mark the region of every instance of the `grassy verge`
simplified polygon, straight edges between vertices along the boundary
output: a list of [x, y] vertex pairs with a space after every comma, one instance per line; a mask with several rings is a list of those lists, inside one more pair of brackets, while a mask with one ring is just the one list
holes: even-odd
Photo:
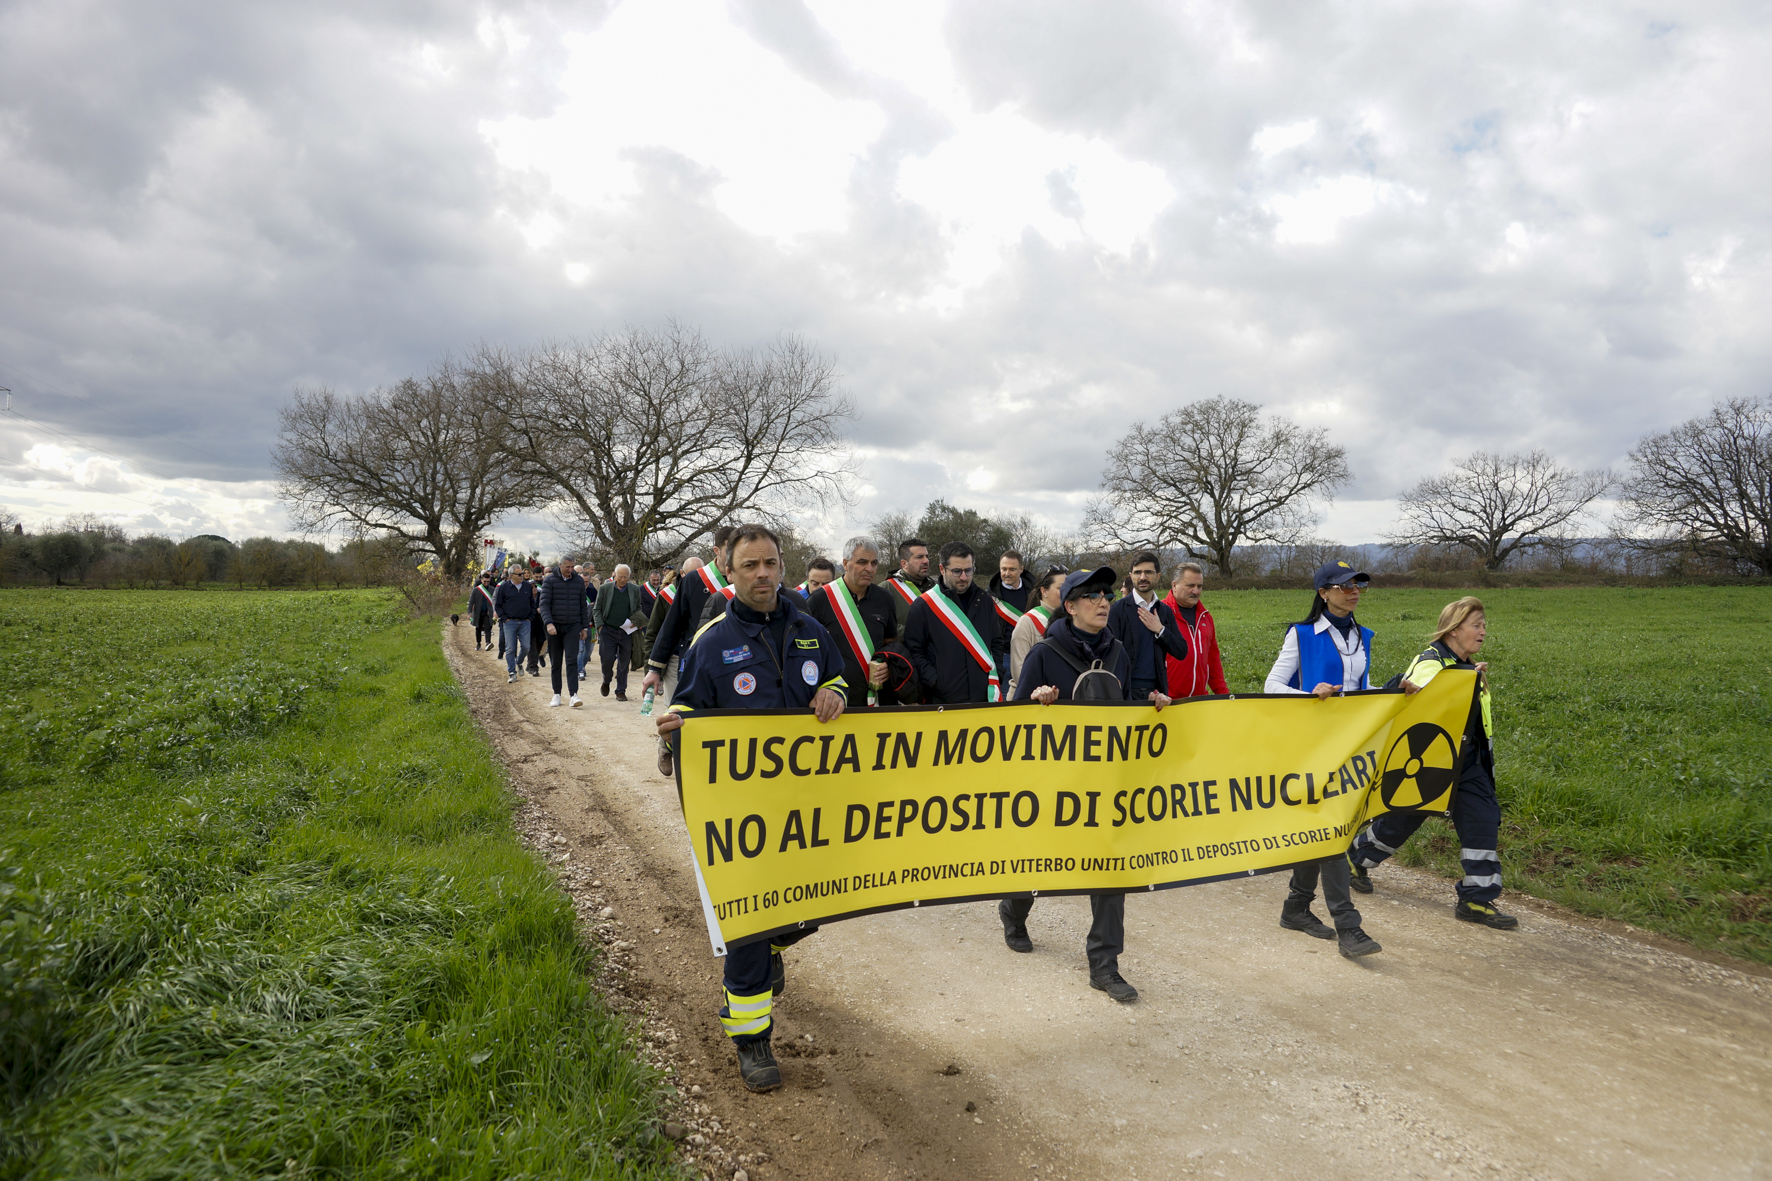
[[[1498, 790], [1504, 807], [1503, 872], [1508, 889], [1524, 889], [1592, 915], [1611, 917], [1761, 962], [1772, 962], [1772, 632], [1772, 587], [1687, 587], [1662, 589], [1584, 588], [1482, 590], [1491, 630], [1486, 647], [1496, 694]], [[1310, 591], [1211, 591], [1206, 600], [1217, 620], [1232, 692], [1259, 691], [1277, 650], [1285, 622], [1303, 617]], [[1375, 683], [1393, 675], [1423, 645], [1441, 606], [1464, 591], [1380, 589], [1365, 597], [1357, 616], [1375, 631]], [[1403, 850], [1402, 860], [1458, 877], [1458, 844], [1449, 825], [1434, 822]]]
[[169, 592], [79, 594], [38, 590], [0, 594], [0, 1001], [1, 1177], [675, 1177], [655, 1126], [663, 1084], [629, 1053], [626, 1029], [599, 1004], [569, 905], [513, 835], [502, 777], [441, 657], [434, 621], [404, 622], [384, 592], [199, 596]]

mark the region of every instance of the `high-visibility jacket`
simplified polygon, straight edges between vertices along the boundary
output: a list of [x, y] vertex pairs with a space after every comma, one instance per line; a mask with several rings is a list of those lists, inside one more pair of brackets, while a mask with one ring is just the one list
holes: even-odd
[[[1416, 656], [1403, 674], [1403, 678], [1418, 686], [1425, 687], [1443, 668], [1475, 669], [1475, 664], [1455, 655], [1443, 640], [1438, 640]], [[1490, 690], [1487, 677], [1480, 674], [1478, 692], [1483, 732], [1481, 736], [1485, 746], [1493, 742], [1493, 722]]]

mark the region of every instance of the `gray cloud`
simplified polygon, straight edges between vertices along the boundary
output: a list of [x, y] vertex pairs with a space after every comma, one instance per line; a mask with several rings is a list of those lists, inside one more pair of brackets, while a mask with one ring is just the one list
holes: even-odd
[[[839, 358], [863, 413], [855, 429], [875, 489], [854, 517], [949, 498], [1070, 523], [1113, 438], [1193, 397], [1233, 394], [1330, 428], [1355, 461], [1350, 499], [1380, 500], [1469, 449], [1546, 446], [1577, 464], [1616, 464], [1639, 434], [1692, 415], [1714, 396], [1764, 393], [1772, 348], [1760, 324], [1767, 297], [1768, 21], [1749, 7], [1683, 5], [1669, 22], [1599, 4], [1418, 10], [1297, 5], [956, 4], [945, 26], [959, 81], [979, 111], [1007, 103], [1039, 127], [1094, 141], [1161, 170], [1177, 196], [1126, 252], [1026, 230], [1006, 240], [1001, 268], [951, 306], [930, 303], [960, 248], [944, 213], [901, 196], [901, 171], [957, 132], [929, 97], [858, 64], [804, 6], [733, 3], [733, 20], [795, 73], [835, 97], [876, 103], [886, 124], [850, 172], [847, 227], [781, 242], [744, 230], [716, 206], [721, 172], [668, 143], [631, 148], [637, 195], [611, 206], [573, 206], [538, 175], [500, 169], [482, 123], [554, 110], [571, 34], [594, 35], [608, 13], [579, 7], [16, 4], [0, 18], [0, 380], [26, 396], [32, 415], [171, 476], [264, 481], [277, 408], [293, 384], [385, 384], [481, 339], [517, 344], [676, 316], [739, 346], [799, 330]], [[1041, 169], [1037, 201], [1079, 222], [1089, 191], [1061, 170]], [[1371, 205], [1305, 242], [1312, 198]], [[0, 436], [0, 483], [26, 479], [23, 435]], [[1264, 153], [1251, 147], [1258, 133], [1314, 121], [1313, 133]], [[557, 238], [531, 248], [521, 224], [544, 212], [561, 224]], [[582, 284], [563, 276], [566, 259], [589, 268]]]

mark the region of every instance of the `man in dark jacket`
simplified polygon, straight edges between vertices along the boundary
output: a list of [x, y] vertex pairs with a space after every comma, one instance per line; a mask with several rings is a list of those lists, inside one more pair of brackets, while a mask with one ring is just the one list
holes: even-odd
[[498, 586], [493, 595], [495, 613], [501, 633], [501, 640], [507, 664], [508, 683], [516, 681], [519, 667], [530, 644], [531, 621], [535, 613], [533, 596], [522, 576], [524, 572], [516, 563], [506, 566], [506, 577]]
[[[1016, 700], [1033, 700], [1044, 705], [1070, 699], [1080, 673], [1077, 666], [1088, 669], [1098, 661], [1125, 687], [1132, 667], [1126, 647], [1106, 628], [1116, 575], [1110, 567], [1070, 573], [1062, 585], [1064, 619], [1054, 618], [1041, 641], [1029, 652], [1017, 680]], [[1091, 987], [1105, 992], [1116, 1001], [1126, 1003], [1136, 1000], [1137, 992], [1118, 972], [1118, 956], [1124, 947], [1124, 892], [1091, 895], [1092, 923], [1086, 942]], [[1007, 946], [1015, 952], [1032, 952], [1033, 945], [1025, 925], [1034, 900], [1030, 897], [1001, 899], [999, 909]], [[1160, 692], [1149, 698], [1158, 710], [1171, 702]]]
[[580, 641], [590, 635], [589, 605], [584, 580], [577, 575], [573, 561], [569, 557], [544, 579], [539, 591], [538, 610], [546, 628], [553, 695], [550, 707], [560, 706], [563, 673], [572, 707], [579, 708], [577, 651]]
[[603, 585], [593, 605], [593, 622], [596, 630], [602, 672], [601, 695], [608, 696], [613, 672], [616, 700], [625, 702], [632, 643], [635, 627], [631, 618], [642, 610], [641, 586], [631, 580], [629, 565], [619, 563], [614, 569], [612, 579]]
[[[835, 637], [843, 658], [849, 706], [862, 708], [874, 703], [894, 704], [897, 700], [879, 701], [879, 691], [887, 672], [884, 660], [863, 658], [863, 651], [871, 658], [881, 655], [886, 643], [898, 637], [896, 613], [890, 593], [873, 583], [879, 564], [879, 545], [870, 538], [859, 536], [851, 539], [843, 546], [842, 577], [812, 590], [807, 612]], [[860, 635], [853, 629], [859, 623]]]
[[484, 571], [471, 589], [469, 596], [469, 617], [475, 633], [475, 650], [491, 649], [493, 645], [493, 635], [495, 628], [495, 613], [492, 596], [496, 586], [492, 571]]
[[972, 549], [963, 542], [951, 542], [941, 548], [941, 585], [919, 597], [908, 613], [904, 628], [904, 645], [924, 690], [923, 698], [926, 704], [981, 703], [1000, 699], [999, 667], [1007, 662], [1008, 641], [991, 596], [973, 582], [975, 563]]
[[1032, 600], [1032, 588], [1024, 576], [1024, 557], [1018, 550], [1006, 550], [1000, 557], [998, 572], [992, 576], [987, 587], [993, 596], [1011, 608], [1018, 617], [1027, 610]]
[[[708, 597], [721, 592], [728, 584], [726, 547], [736, 530], [730, 526], [723, 526], [713, 532], [713, 561], [691, 573], [686, 562], [684, 572], [676, 586], [676, 593], [656, 627], [649, 626], [646, 638], [648, 671], [643, 679], [642, 689], [658, 687], [661, 697], [673, 694], [682, 658], [695, 635]], [[675, 773], [669, 743], [660, 743], [657, 764], [662, 775], [669, 777]]]
[[[684, 662], [681, 682], [668, 710], [656, 720], [660, 740], [666, 742], [688, 712], [716, 709], [810, 709], [822, 724], [841, 716], [846, 704], [839, 647], [824, 628], [798, 608], [797, 596], [783, 592], [779, 538], [763, 526], [747, 525], [738, 530], [729, 555], [735, 595], [729, 611], [693, 642]], [[781, 1086], [781, 1074], [771, 1048], [773, 997], [786, 986], [781, 950], [817, 930], [813, 927], [780, 934], [726, 950], [720, 1020], [735, 1049], [743, 1084], [751, 1091], [769, 1091]]]
[[936, 584], [928, 575], [930, 561], [928, 545], [921, 538], [908, 538], [898, 545], [899, 568], [884, 584], [886, 590], [893, 595], [899, 630], [903, 636], [909, 612], [918, 597]]
[[1145, 551], [1134, 556], [1130, 578], [1131, 593], [1112, 605], [1106, 627], [1127, 647], [1132, 666], [1126, 694], [1130, 700], [1144, 700], [1168, 688], [1167, 656], [1184, 661], [1189, 653], [1184, 631], [1179, 627], [1170, 608], [1155, 597], [1159, 563], [1155, 553]]

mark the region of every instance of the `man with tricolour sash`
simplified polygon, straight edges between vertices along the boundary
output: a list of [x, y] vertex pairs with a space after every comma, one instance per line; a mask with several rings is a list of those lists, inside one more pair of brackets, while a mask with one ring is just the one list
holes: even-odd
[[892, 593], [873, 583], [879, 564], [879, 543], [860, 535], [843, 544], [842, 576], [812, 590], [807, 612], [837, 638], [844, 660], [844, 672], [850, 708], [877, 706], [888, 665], [880, 657], [887, 642], [897, 639], [899, 634]]
[[899, 633], [903, 634], [910, 610], [917, 600], [934, 585], [934, 580], [928, 576], [929, 562], [928, 544], [919, 538], [910, 538], [901, 542], [898, 547], [899, 569], [885, 582], [885, 588], [893, 597]]
[[1000, 669], [1007, 658], [1007, 634], [997, 613], [994, 598], [974, 582], [975, 562], [972, 549], [963, 542], [951, 542], [940, 549], [941, 581], [920, 596], [905, 618], [904, 646], [921, 683], [926, 704], [994, 703], [1002, 699]]

